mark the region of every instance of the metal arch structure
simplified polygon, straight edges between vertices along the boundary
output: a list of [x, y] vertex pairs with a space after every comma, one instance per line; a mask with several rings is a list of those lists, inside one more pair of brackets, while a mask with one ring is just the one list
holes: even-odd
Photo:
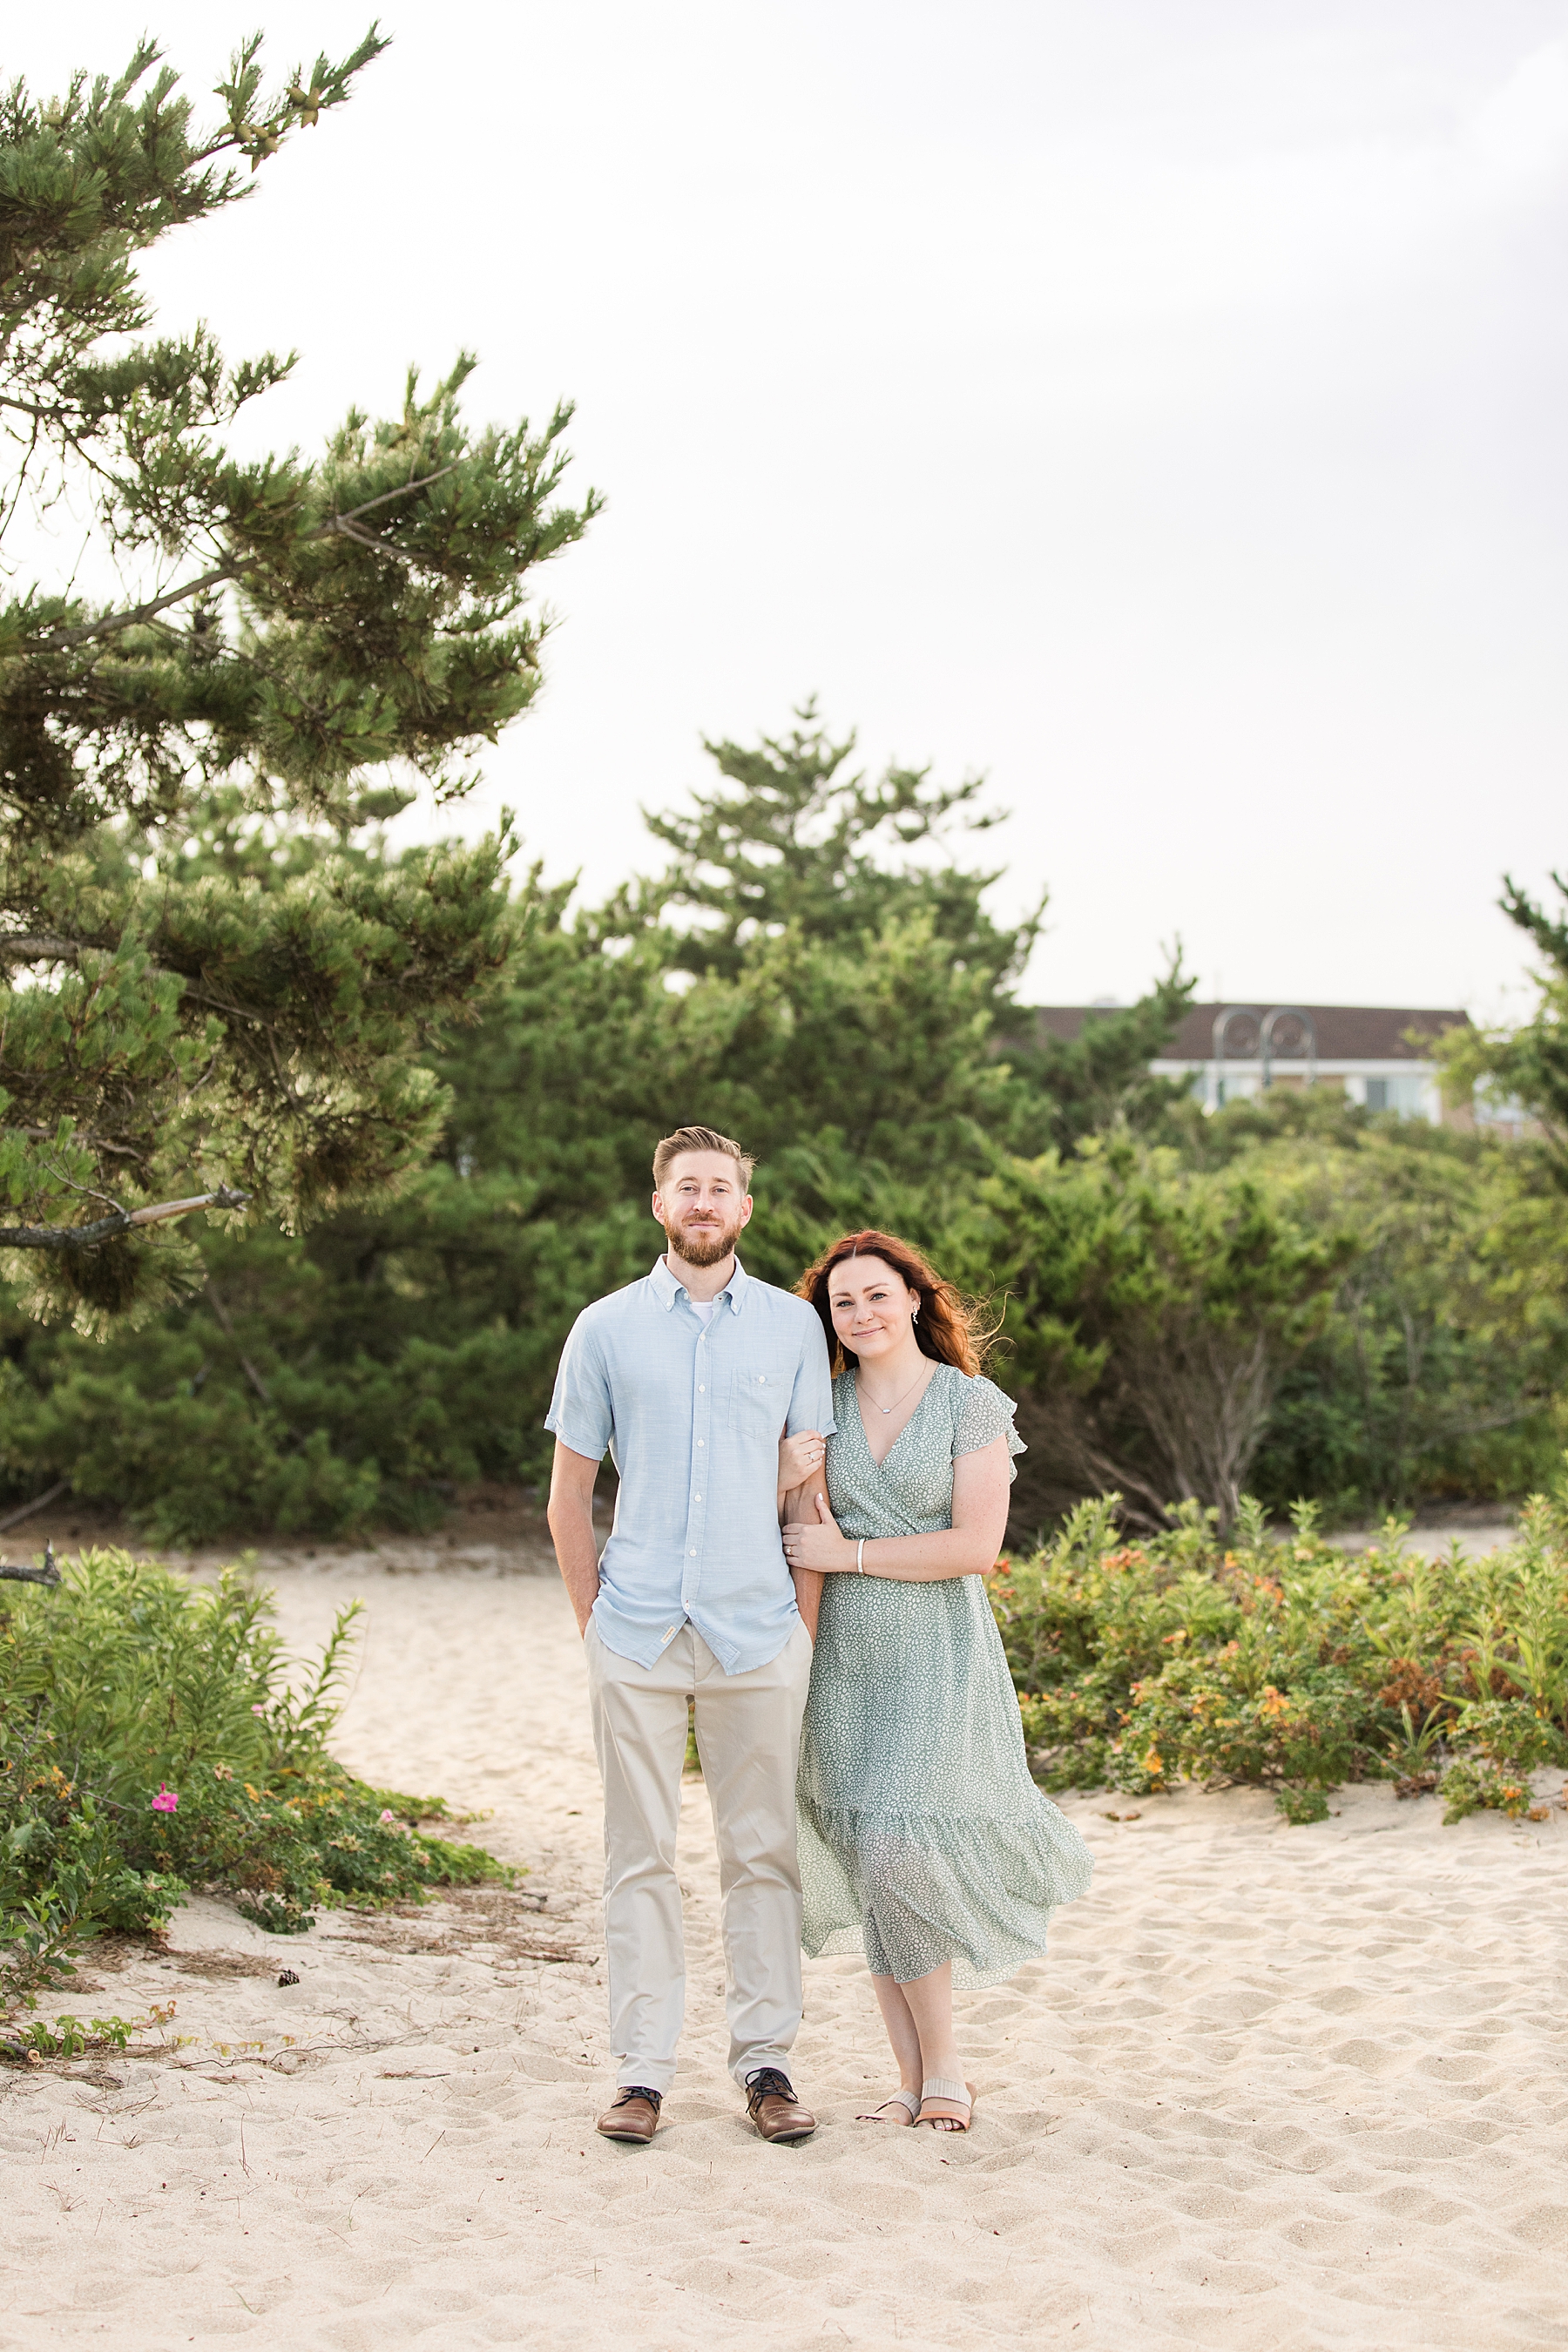
[[[1275, 1039], [1279, 1024], [1297, 1024], [1304, 1045], [1307, 1085], [1315, 1085], [1317, 1076], [1317, 1042], [1315, 1024], [1306, 1009], [1280, 1004], [1265, 1012], [1258, 1007], [1240, 1004], [1222, 1007], [1214, 1019], [1212, 1036], [1213, 1108], [1220, 1108], [1229, 1059], [1251, 1061], [1256, 1058], [1260, 1062], [1260, 1092], [1270, 1088], [1276, 1058]], [[1230, 1035], [1234, 1024], [1249, 1024], [1256, 1038], [1237, 1050]]]
[[[1243, 1020], [1253, 1024], [1260, 1043], [1264, 1015], [1258, 1008], [1243, 1005], [1221, 1007], [1215, 1018], [1212, 1034], [1212, 1065], [1214, 1076], [1214, 1109], [1222, 1107], [1226, 1071], [1229, 1052], [1229, 1034], [1233, 1024]], [[1254, 1044], [1234, 1057], [1251, 1060], [1258, 1048]]]
[[1266, 1091], [1271, 1087], [1275, 1032], [1281, 1021], [1299, 1024], [1305, 1047], [1306, 1082], [1309, 1087], [1314, 1086], [1317, 1078], [1317, 1044], [1315, 1024], [1305, 1009], [1289, 1006], [1277, 1006], [1270, 1010], [1261, 1024], [1259, 1041], [1262, 1090]]

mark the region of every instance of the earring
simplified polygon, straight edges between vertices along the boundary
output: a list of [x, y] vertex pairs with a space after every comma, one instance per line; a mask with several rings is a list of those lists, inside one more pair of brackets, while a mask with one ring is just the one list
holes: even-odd
[[918, 1301], [911, 1312], [911, 1321], [918, 1321], [920, 1313], [920, 1306]]

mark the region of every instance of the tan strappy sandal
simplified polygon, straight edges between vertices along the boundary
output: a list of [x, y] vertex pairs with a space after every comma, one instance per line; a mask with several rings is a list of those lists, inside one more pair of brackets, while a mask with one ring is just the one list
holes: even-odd
[[860, 2120], [894, 2123], [897, 2128], [896, 2118], [886, 2116], [885, 2109], [898, 2105], [905, 2109], [909, 2125], [912, 2126], [918, 2119], [921, 2097], [901, 2087], [872, 2110], [858, 2112], [856, 2119]]
[[[922, 2084], [921, 2110], [914, 2117], [915, 2124], [923, 2124], [934, 2129], [940, 2127], [957, 2132], [967, 2132], [971, 2126], [974, 2096], [973, 2085], [943, 2078], [928, 2078]], [[962, 2116], [927, 2116], [923, 2111], [927, 2100], [942, 2100], [952, 2105], [962, 2106], [964, 2111]]]

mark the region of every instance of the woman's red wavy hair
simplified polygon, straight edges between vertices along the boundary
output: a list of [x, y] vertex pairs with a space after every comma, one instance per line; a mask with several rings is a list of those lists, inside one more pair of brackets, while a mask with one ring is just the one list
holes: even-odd
[[872, 1228], [843, 1236], [821, 1255], [798, 1280], [795, 1293], [814, 1306], [823, 1324], [835, 1376], [859, 1360], [842, 1345], [834, 1328], [829, 1300], [831, 1274], [841, 1264], [852, 1257], [878, 1257], [899, 1274], [909, 1287], [920, 1293], [921, 1308], [914, 1328], [921, 1352], [972, 1376], [979, 1374], [992, 1333], [983, 1327], [980, 1308], [962, 1297], [953, 1285], [940, 1276], [921, 1252], [903, 1239]]

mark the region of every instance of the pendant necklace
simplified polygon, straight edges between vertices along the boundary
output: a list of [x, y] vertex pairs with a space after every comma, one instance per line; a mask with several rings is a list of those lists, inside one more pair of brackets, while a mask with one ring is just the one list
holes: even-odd
[[[879, 1412], [885, 1416], [891, 1414], [907, 1397], [913, 1392], [914, 1388], [923, 1375], [924, 1366], [922, 1359], [922, 1371], [905, 1391], [889, 1405], [884, 1406], [878, 1404], [874, 1398], [870, 1400]], [[859, 1384], [857, 1378], [857, 1388], [858, 1391]]]

